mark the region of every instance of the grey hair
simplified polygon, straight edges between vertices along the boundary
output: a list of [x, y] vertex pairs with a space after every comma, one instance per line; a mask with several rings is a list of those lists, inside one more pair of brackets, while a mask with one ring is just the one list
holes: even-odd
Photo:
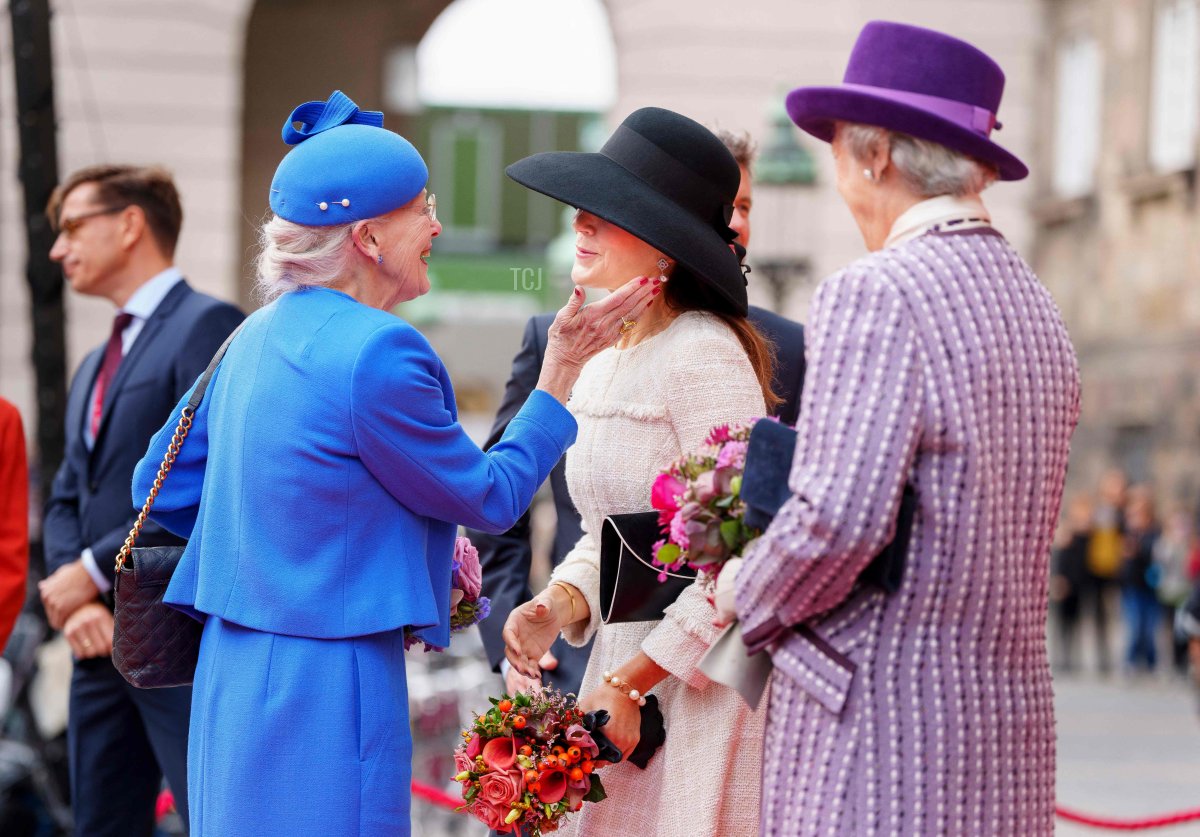
[[716, 129], [715, 133], [739, 165], [749, 170], [753, 169], [753, 164], [758, 152], [757, 144], [746, 130], [736, 134], [728, 129]]
[[298, 288], [326, 286], [346, 272], [350, 266], [354, 251], [349, 245], [351, 233], [357, 222], [327, 227], [304, 226], [273, 215], [262, 227], [259, 235], [261, 251], [257, 259], [256, 292], [265, 304], [284, 293]]
[[996, 180], [997, 172], [995, 168], [941, 144], [875, 126], [856, 123], [838, 123], [851, 155], [858, 161], [869, 160], [882, 142], [888, 141], [891, 160], [906, 185], [914, 192], [924, 198], [946, 195], [960, 196], [980, 193]]

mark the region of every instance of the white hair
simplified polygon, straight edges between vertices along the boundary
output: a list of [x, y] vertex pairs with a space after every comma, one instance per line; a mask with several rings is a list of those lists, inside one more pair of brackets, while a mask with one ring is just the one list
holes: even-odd
[[922, 198], [930, 198], [942, 195], [960, 196], [983, 192], [997, 177], [997, 170], [992, 166], [940, 144], [876, 126], [854, 123], [838, 123], [850, 153], [859, 161], [868, 161], [885, 140], [888, 144], [892, 163], [907, 186]]
[[354, 249], [349, 245], [351, 232], [357, 222], [327, 227], [304, 226], [273, 215], [262, 227], [260, 233], [261, 252], [257, 259], [256, 291], [264, 303], [272, 301], [283, 293], [303, 287], [326, 286], [349, 270]]

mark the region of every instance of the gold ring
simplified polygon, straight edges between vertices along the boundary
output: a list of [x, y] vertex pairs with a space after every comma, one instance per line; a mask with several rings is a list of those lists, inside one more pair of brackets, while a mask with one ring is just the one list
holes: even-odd
[[629, 320], [623, 316], [621, 318], [622, 326], [620, 330], [620, 334], [626, 334], [635, 328], [638, 322], [634, 320]]

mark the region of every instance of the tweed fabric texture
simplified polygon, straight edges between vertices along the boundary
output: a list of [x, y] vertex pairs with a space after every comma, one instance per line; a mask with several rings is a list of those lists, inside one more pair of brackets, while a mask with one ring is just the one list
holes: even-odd
[[[1002, 237], [990, 230], [928, 235], [866, 257], [823, 282], [815, 298], [810, 327], [809, 370], [790, 485], [794, 493], [749, 557], [738, 580], [737, 604], [747, 634], [777, 630], [764, 766], [763, 835], [1052, 835], [1056, 741], [1046, 644], [1048, 558], [1080, 399], [1076, 357], [1057, 307], [1028, 266]], [[904, 481], [916, 486], [918, 505], [902, 588], [889, 598], [854, 581], [891, 534]]]
[[627, 350], [608, 349], [586, 365], [568, 404], [579, 425], [578, 441], [567, 454], [567, 478], [573, 500], [582, 517], [584, 535], [552, 575], [580, 589], [591, 611], [591, 619], [563, 631], [565, 639], [577, 646], [596, 636], [581, 695], [600, 686], [601, 671], [618, 667], [641, 650], [672, 674], [650, 692], [658, 696], [667, 731], [665, 744], [643, 771], [625, 762], [605, 769], [602, 775], [609, 798], [599, 805], [587, 805], [560, 833], [571, 835], [657, 835], [661, 837], [748, 837], [757, 833], [760, 760], [765, 709], [752, 713], [733, 690], [710, 681], [696, 666], [719, 632], [712, 625], [715, 613], [700, 586], [692, 585], [667, 611], [662, 621], [600, 625], [598, 533], [605, 515], [648, 510], [652, 483], [660, 470], [682, 454], [698, 448], [714, 425], [764, 415], [762, 392], [739, 340], [720, 319], [709, 313], [689, 312], [680, 315], [665, 331]]

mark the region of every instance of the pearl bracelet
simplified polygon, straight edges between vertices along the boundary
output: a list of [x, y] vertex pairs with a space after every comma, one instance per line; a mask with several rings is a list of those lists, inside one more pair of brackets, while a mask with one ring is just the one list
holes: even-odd
[[646, 706], [646, 698], [640, 694], [638, 690], [633, 688], [630, 684], [611, 672], [605, 671], [603, 674], [603, 679], [605, 683], [615, 688], [640, 706]]

